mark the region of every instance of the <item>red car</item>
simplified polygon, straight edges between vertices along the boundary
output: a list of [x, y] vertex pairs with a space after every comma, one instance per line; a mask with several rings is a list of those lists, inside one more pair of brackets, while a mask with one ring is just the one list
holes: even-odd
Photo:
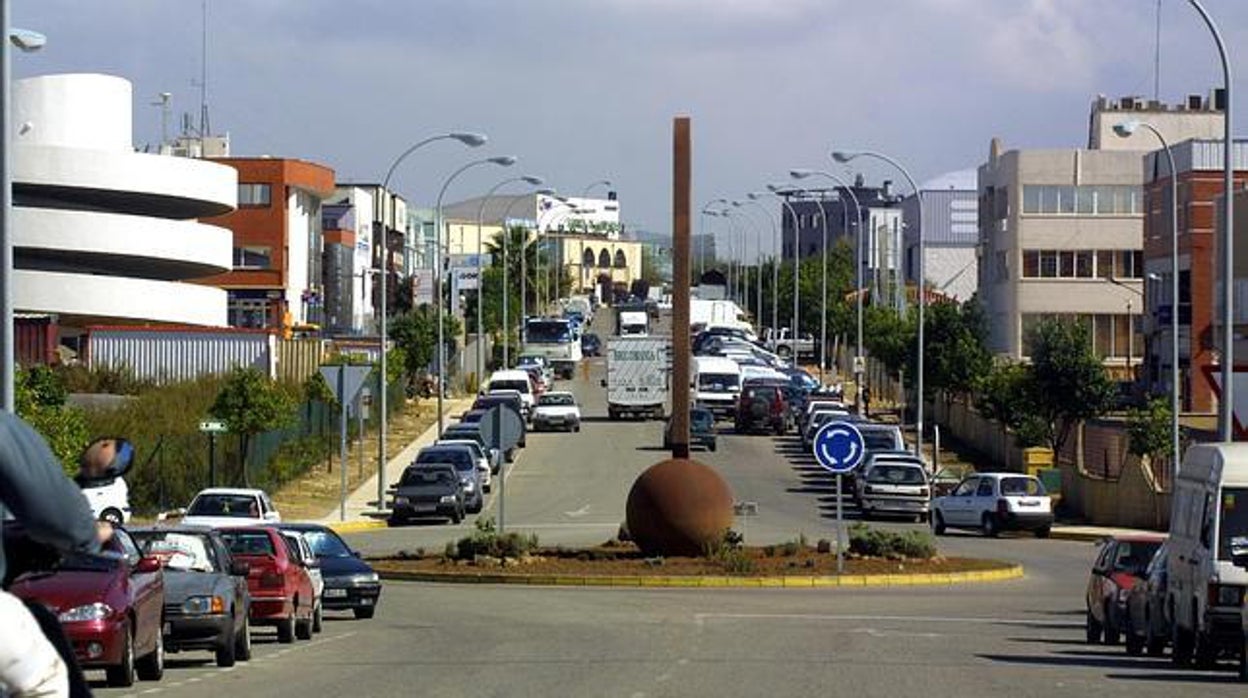
[[1092, 569], [1086, 592], [1086, 639], [1089, 644], [1103, 641], [1107, 645], [1117, 644], [1127, 622], [1127, 604], [1132, 588], [1143, 581], [1146, 569], [1166, 537], [1160, 534], [1135, 534], [1104, 539]]
[[[109, 686], [130, 687], [138, 679], [160, 680], [164, 673], [163, 612], [165, 594], [161, 562], [156, 557], [144, 557], [128, 533], [118, 527], [101, 555], [68, 554], [53, 561], [40, 554], [25, 555], [6, 543], [6, 549], [18, 553], [9, 559], [23, 559], [24, 569], [8, 589], [14, 596], [44, 604], [56, 613], [82, 667], [89, 669], [104, 668]], [[38, 544], [17, 542], [18, 547]]]
[[249, 565], [247, 582], [251, 600], [249, 617], [252, 626], [269, 625], [276, 627], [279, 643], [292, 643], [297, 635], [302, 639], [310, 639], [316, 603], [312, 581], [308, 572], [291, 551], [284, 537], [276, 529], [265, 527], [241, 527], [221, 530], [221, 534], [227, 543], [234, 558]]

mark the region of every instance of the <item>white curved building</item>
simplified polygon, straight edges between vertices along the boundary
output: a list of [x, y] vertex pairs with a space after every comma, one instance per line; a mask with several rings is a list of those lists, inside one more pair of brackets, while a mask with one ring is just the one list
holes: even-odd
[[233, 238], [230, 230], [198, 223], [195, 219], [227, 213], [237, 207], [237, 170], [207, 161], [135, 152], [132, 146], [132, 89], [126, 79], [98, 74], [68, 74], [30, 78], [13, 83], [13, 174], [15, 207], [12, 220], [15, 250], [15, 309], [19, 312], [56, 314], [64, 328], [106, 323], [167, 323], [226, 326], [228, 297], [223, 289], [183, 282], [230, 270]]

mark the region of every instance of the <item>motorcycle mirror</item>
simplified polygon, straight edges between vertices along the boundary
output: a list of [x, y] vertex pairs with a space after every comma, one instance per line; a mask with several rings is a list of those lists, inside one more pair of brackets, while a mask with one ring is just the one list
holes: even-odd
[[79, 460], [79, 471], [76, 481], [83, 486], [90, 486], [110, 481], [127, 473], [134, 463], [134, 447], [127, 439], [112, 437], [95, 439], [81, 454]]

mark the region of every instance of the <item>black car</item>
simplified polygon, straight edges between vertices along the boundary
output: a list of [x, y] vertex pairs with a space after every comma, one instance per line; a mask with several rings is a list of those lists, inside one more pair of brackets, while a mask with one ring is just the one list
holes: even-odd
[[[717, 438], [714, 415], [711, 411], [703, 408], [692, 408], [690, 412], [689, 428], [690, 432], [690, 447], [701, 446], [712, 452], [717, 451]], [[665, 423], [663, 448], [671, 449], [671, 418]]]
[[[474, 400], [470, 412], [480, 411], [484, 412], [495, 406], [502, 405], [511, 409], [521, 418], [522, 430], [518, 446], [522, 448], [526, 446], [527, 436], [527, 422], [522, 400], [515, 394], [507, 395], [494, 394], [479, 396]], [[477, 417], [474, 421], [479, 422], [482, 417]], [[460, 421], [468, 421], [466, 412], [465, 418]]]
[[460, 484], [460, 477], [454, 466], [448, 463], [410, 465], [405, 469], [395, 490], [392, 511], [387, 523], [394, 525], [422, 517], [445, 518], [457, 524], [466, 516], [466, 505], [464, 491]]
[[324, 583], [322, 598], [322, 607], [327, 610], [351, 610], [357, 619], [373, 618], [382, 587], [378, 574], [330, 528], [317, 524], [281, 524], [280, 529], [300, 534], [308, 543], [319, 564]]
[[249, 621], [250, 599], [247, 583], [248, 564], [234, 560], [219, 532], [206, 527], [180, 526], [176, 527], [130, 529], [130, 534], [145, 555], [161, 559], [165, 583], [164, 618], [164, 644], [166, 651], [213, 650], [218, 667], [231, 667], [238, 660], [250, 660], [252, 652]]
[[600, 338], [594, 333], [584, 333], [581, 339], [582, 352], [584, 356], [600, 356], [602, 347]]
[[[472, 440], [479, 444], [484, 452], [490, 456], [492, 474], [497, 475], [500, 471], [500, 463], [496, 453], [487, 443], [480, 429], [479, 422], [475, 423], [461, 423], [448, 426], [443, 432], [441, 438], [443, 440]], [[514, 459], [514, 448], [505, 455], [509, 461]]]

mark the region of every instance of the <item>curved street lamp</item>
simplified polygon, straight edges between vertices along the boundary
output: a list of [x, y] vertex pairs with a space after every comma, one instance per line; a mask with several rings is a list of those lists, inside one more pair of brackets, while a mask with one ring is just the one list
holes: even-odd
[[435, 236], [435, 265], [434, 278], [435, 300], [435, 320], [437, 327], [438, 384], [437, 389], [437, 429], [440, 434], [444, 424], [445, 362], [445, 348], [441, 269], [442, 265], [442, 244], [443, 234], [442, 201], [449, 186], [464, 172], [475, 167], [489, 164], [505, 167], [513, 166], [517, 160], [514, 156], [496, 156], [468, 162], [456, 170], [446, 179], [439, 192], [435, 208], [435, 218], [437, 225]]
[[[793, 290], [794, 295], [792, 324], [793, 360], [796, 367], [799, 363], [799, 357], [797, 351], [797, 343], [800, 333], [800, 257], [799, 220], [795, 210], [787, 199], [779, 194], [780, 186], [770, 183], [767, 187], [769, 194], [777, 199], [788, 211], [793, 222], [794, 230], [793, 236], [794, 248], [793, 265], [794, 263]], [[779, 340], [779, 335], [777, 329], [777, 345]]]
[[[773, 284], [772, 289], [772, 329], [779, 327], [778, 312], [778, 297], [781, 232], [770, 212], [754, 198], [748, 198], [744, 201], [733, 201], [732, 205], [743, 210], [746, 203], [752, 204], [762, 212], [763, 216], [772, 227], [773, 235], [773, 250], [777, 253], [772, 259]], [[762, 269], [760, 264], [759, 275], [759, 282], [761, 286]], [[762, 320], [762, 311], [760, 307], [759, 319]]]
[[582, 198], [587, 198], [590, 191], [596, 186], [600, 186], [612, 187], [612, 182], [607, 179], [602, 179], [591, 183], [585, 187], [582, 193]]
[[831, 154], [832, 159], [839, 163], [847, 163], [859, 157], [875, 158], [891, 165], [903, 175], [915, 193], [917, 199], [918, 285], [917, 283], [918, 299], [917, 359], [916, 426], [916, 454], [922, 457], [924, 400], [924, 328], [926, 300], [925, 277], [925, 253], [923, 217], [923, 201], [922, 192], [908, 170], [896, 160], [884, 154], [874, 151], [849, 152], [835, 151]]
[[[484, 362], [484, 345], [482, 341], [483, 331], [483, 299], [484, 283], [482, 259], [483, 255], [483, 248], [482, 231], [484, 210], [491, 197], [500, 189], [509, 184], [517, 182], [524, 182], [533, 186], [540, 186], [545, 182], [540, 176], [524, 175], [503, 180], [490, 189], [482, 198], [477, 217], [477, 250], [476, 254], [478, 287], [477, 291], [476, 314], [477, 345], [476, 358], [476, 371], [478, 383], [483, 380]], [[504, 310], [506, 301], [506, 277], [503, 282], [504, 296]], [[504, 229], [504, 245], [506, 236]]]

